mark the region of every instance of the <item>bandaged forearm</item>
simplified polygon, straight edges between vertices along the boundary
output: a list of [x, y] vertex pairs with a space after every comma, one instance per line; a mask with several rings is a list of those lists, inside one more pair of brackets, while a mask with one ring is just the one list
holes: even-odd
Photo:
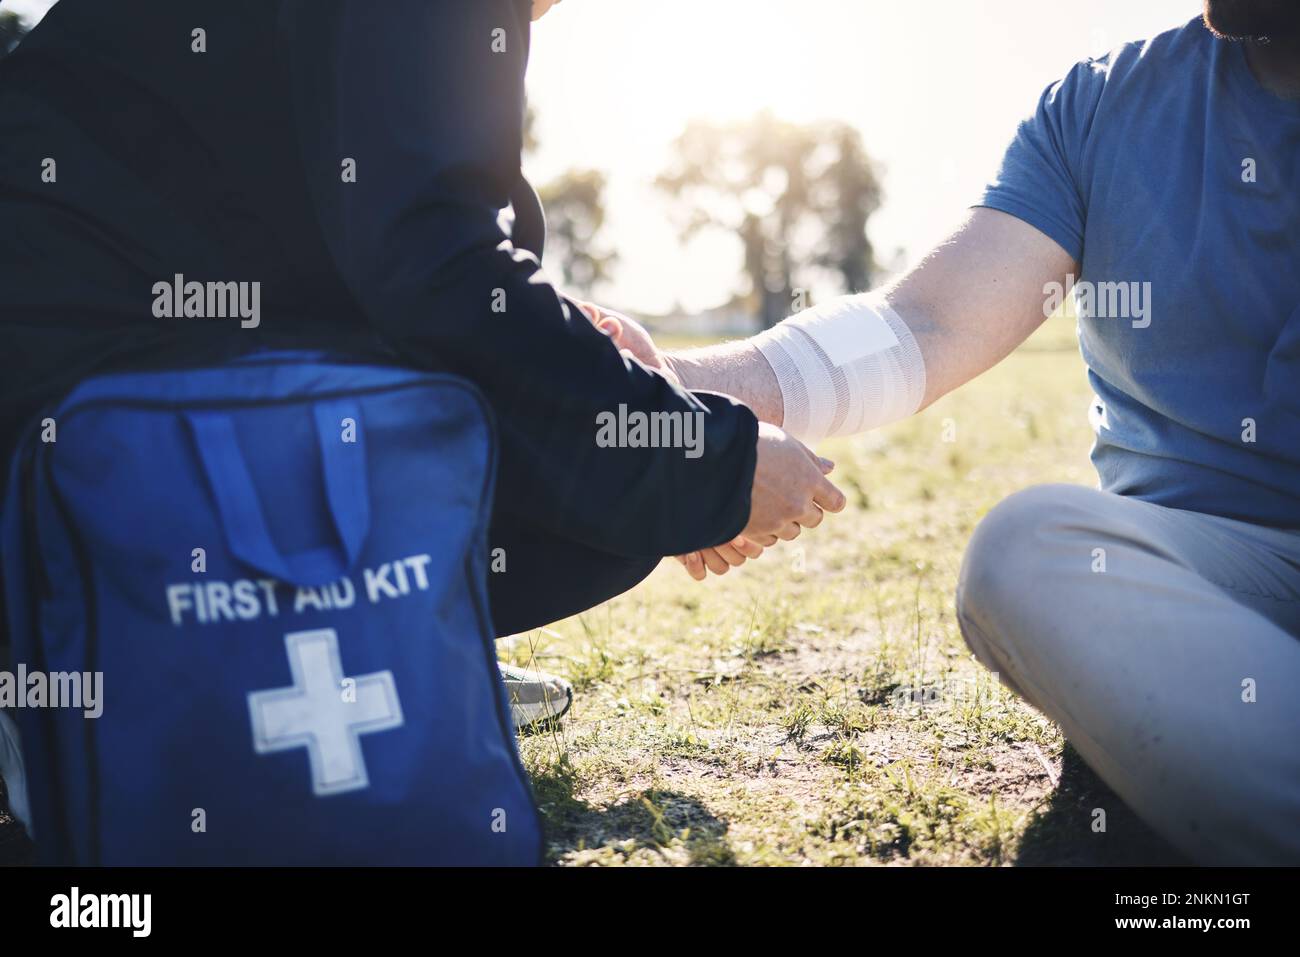
[[926, 391], [926, 373], [921, 351], [906, 323], [878, 293], [842, 297], [797, 314], [752, 340], [777, 376], [784, 406], [783, 429], [808, 444], [825, 437], [858, 433], [905, 418], [919, 410]]

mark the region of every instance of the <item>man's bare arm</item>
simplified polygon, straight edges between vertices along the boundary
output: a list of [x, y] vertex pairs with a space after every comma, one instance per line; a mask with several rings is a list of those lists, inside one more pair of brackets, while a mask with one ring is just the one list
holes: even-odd
[[[925, 391], [922, 408], [999, 363], [1044, 321], [1045, 286], [1052, 282], [1065, 283], [1067, 274], [1078, 270], [1070, 255], [1049, 237], [1019, 219], [996, 210], [981, 208], [972, 210], [957, 230], [903, 277], [883, 292], [892, 308], [905, 321], [921, 351], [925, 366]], [[780, 387], [775, 373], [751, 340], [669, 354], [667, 361], [687, 388], [730, 393], [751, 407], [761, 420], [781, 425], [784, 417]]]

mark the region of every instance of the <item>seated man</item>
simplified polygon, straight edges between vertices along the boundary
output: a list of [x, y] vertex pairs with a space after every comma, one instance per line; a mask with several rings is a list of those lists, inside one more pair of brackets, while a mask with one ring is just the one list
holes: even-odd
[[956, 595], [961, 628], [977, 658], [1057, 723], [1088, 763], [1148, 822], [1188, 854], [1205, 861], [1300, 862], [1300, 253], [1300, 8], [1286, 0], [1208, 0], [1203, 19], [1079, 65], [1047, 90], [1012, 142], [996, 178], [959, 230], [881, 295], [843, 298], [791, 318], [755, 340], [665, 357], [687, 386], [731, 393], [805, 441], [872, 428], [916, 411], [1002, 360], [1041, 323], [1076, 277], [1080, 343], [1096, 396], [1090, 411], [1101, 488], [1039, 486], [1013, 496], [986, 516], [969, 546]]
[[[0, 444], [3, 464], [49, 403], [89, 375], [112, 370], [209, 364], [262, 349], [313, 349], [458, 374], [477, 384], [495, 413], [500, 449], [490, 547], [502, 560], [489, 576], [492, 617], [499, 634], [511, 634], [574, 614], [633, 587], [666, 555], [732, 540], [744, 530], [749, 551], [794, 535], [844, 504], [816, 456], [727, 396], [687, 393], [670, 377], [626, 358], [539, 270], [540, 221], [519, 171], [530, 19], [545, 12], [552, 0], [482, 0], [457, 5], [408, 0], [230, 0], [224, 3], [62, 0], [0, 66]], [[174, 278], [257, 287], [261, 314], [234, 319], [158, 317], [155, 286]], [[689, 449], [600, 441], [600, 419], [625, 409], [699, 426]], [[513, 231], [502, 211], [517, 205]]]

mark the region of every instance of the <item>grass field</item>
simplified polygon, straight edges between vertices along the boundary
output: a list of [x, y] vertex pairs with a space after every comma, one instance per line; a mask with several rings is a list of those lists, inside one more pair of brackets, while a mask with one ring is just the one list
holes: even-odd
[[[851, 500], [846, 512], [726, 576], [695, 584], [675, 562], [666, 562], [639, 588], [582, 615], [514, 639], [502, 656], [568, 676], [578, 689], [575, 706], [559, 727], [524, 735], [520, 745], [547, 823], [550, 860], [568, 865], [1174, 863], [1178, 857], [1129, 813], [1064, 743], [1057, 728], [995, 683], [967, 652], [953, 615], [953, 593], [965, 543], [982, 515], [1011, 491], [1049, 481], [1096, 484], [1089, 462], [1088, 391], [1071, 321], [1055, 318], [998, 368], [910, 421], [864, 437], [829, 442], [820, 450], [838, 463], [833, 477]], [[1095, 807], [1107, 810], [1107, 832], [1091, 831]]]

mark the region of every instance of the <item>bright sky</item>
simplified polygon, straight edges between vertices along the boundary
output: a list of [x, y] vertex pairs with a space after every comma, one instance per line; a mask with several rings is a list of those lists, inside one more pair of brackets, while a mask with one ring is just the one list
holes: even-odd
[[[678, 301], [691, 310], [717, 305], [736, 290], [739, 244], [725, 237], [702, 238], [683, 249], [652, 182], [666, 163], [671, 142], [690, 118], [739, 119], [765, 108], [791, 120], [832, 119], [847, 121], [861, 129], [867, 149], [884, 167], [885, 205], [872, 221], [871, 237], [882, 260], [901, 247], [908, 262], [928, 250], [976, 196], [1020, 118], [1032, 108], [1042, 90], [1080, 59], [1183, 23], [1200, 12], [1202, 0], [564, 0], [536, 27], [529, 81], [541, 145], [527, 172], [538, 183], [571, 166], [598, 167], [609, 175], [607, 240], [623, 258], [604, 300], [630, 309], [661, 313]], [[39, 15], [52, 0], [0, 0], [0, 9]]]
[[847, 120], [862, 131], [866, 148], [884, 167], [885, 202], [869, 230], [882, 260], [902, 246], [909, 261], [925, 252], [965, 209], [994, 168], [1018, 120], [1033, 107], [1043, 89], [1081, 59], [1186, 22], [1201, 11], [1199, 0], [646, 0], [565, 0], [536, 26], [528, 89], [538, 112], [539, 152], [527, 170], [536, 183], [571, 165], [597, 166], [610, 174], [608, 239], [623, 257], [613, 285], [602, 296], [612, 304], [645, 311], [664, 311], [678, 299], [690, 310], [716, 305], [735, 291], [740, 246], [717, 238], [683, 250], [651, 183], [666, 161], [668, 146], [690, 117], [743, 118], [767, 106], [783, 118]]
[[0, 0], [0, 11], [12, 11], [20, 14], [29, 20], [37, 20], [56, 0]]

